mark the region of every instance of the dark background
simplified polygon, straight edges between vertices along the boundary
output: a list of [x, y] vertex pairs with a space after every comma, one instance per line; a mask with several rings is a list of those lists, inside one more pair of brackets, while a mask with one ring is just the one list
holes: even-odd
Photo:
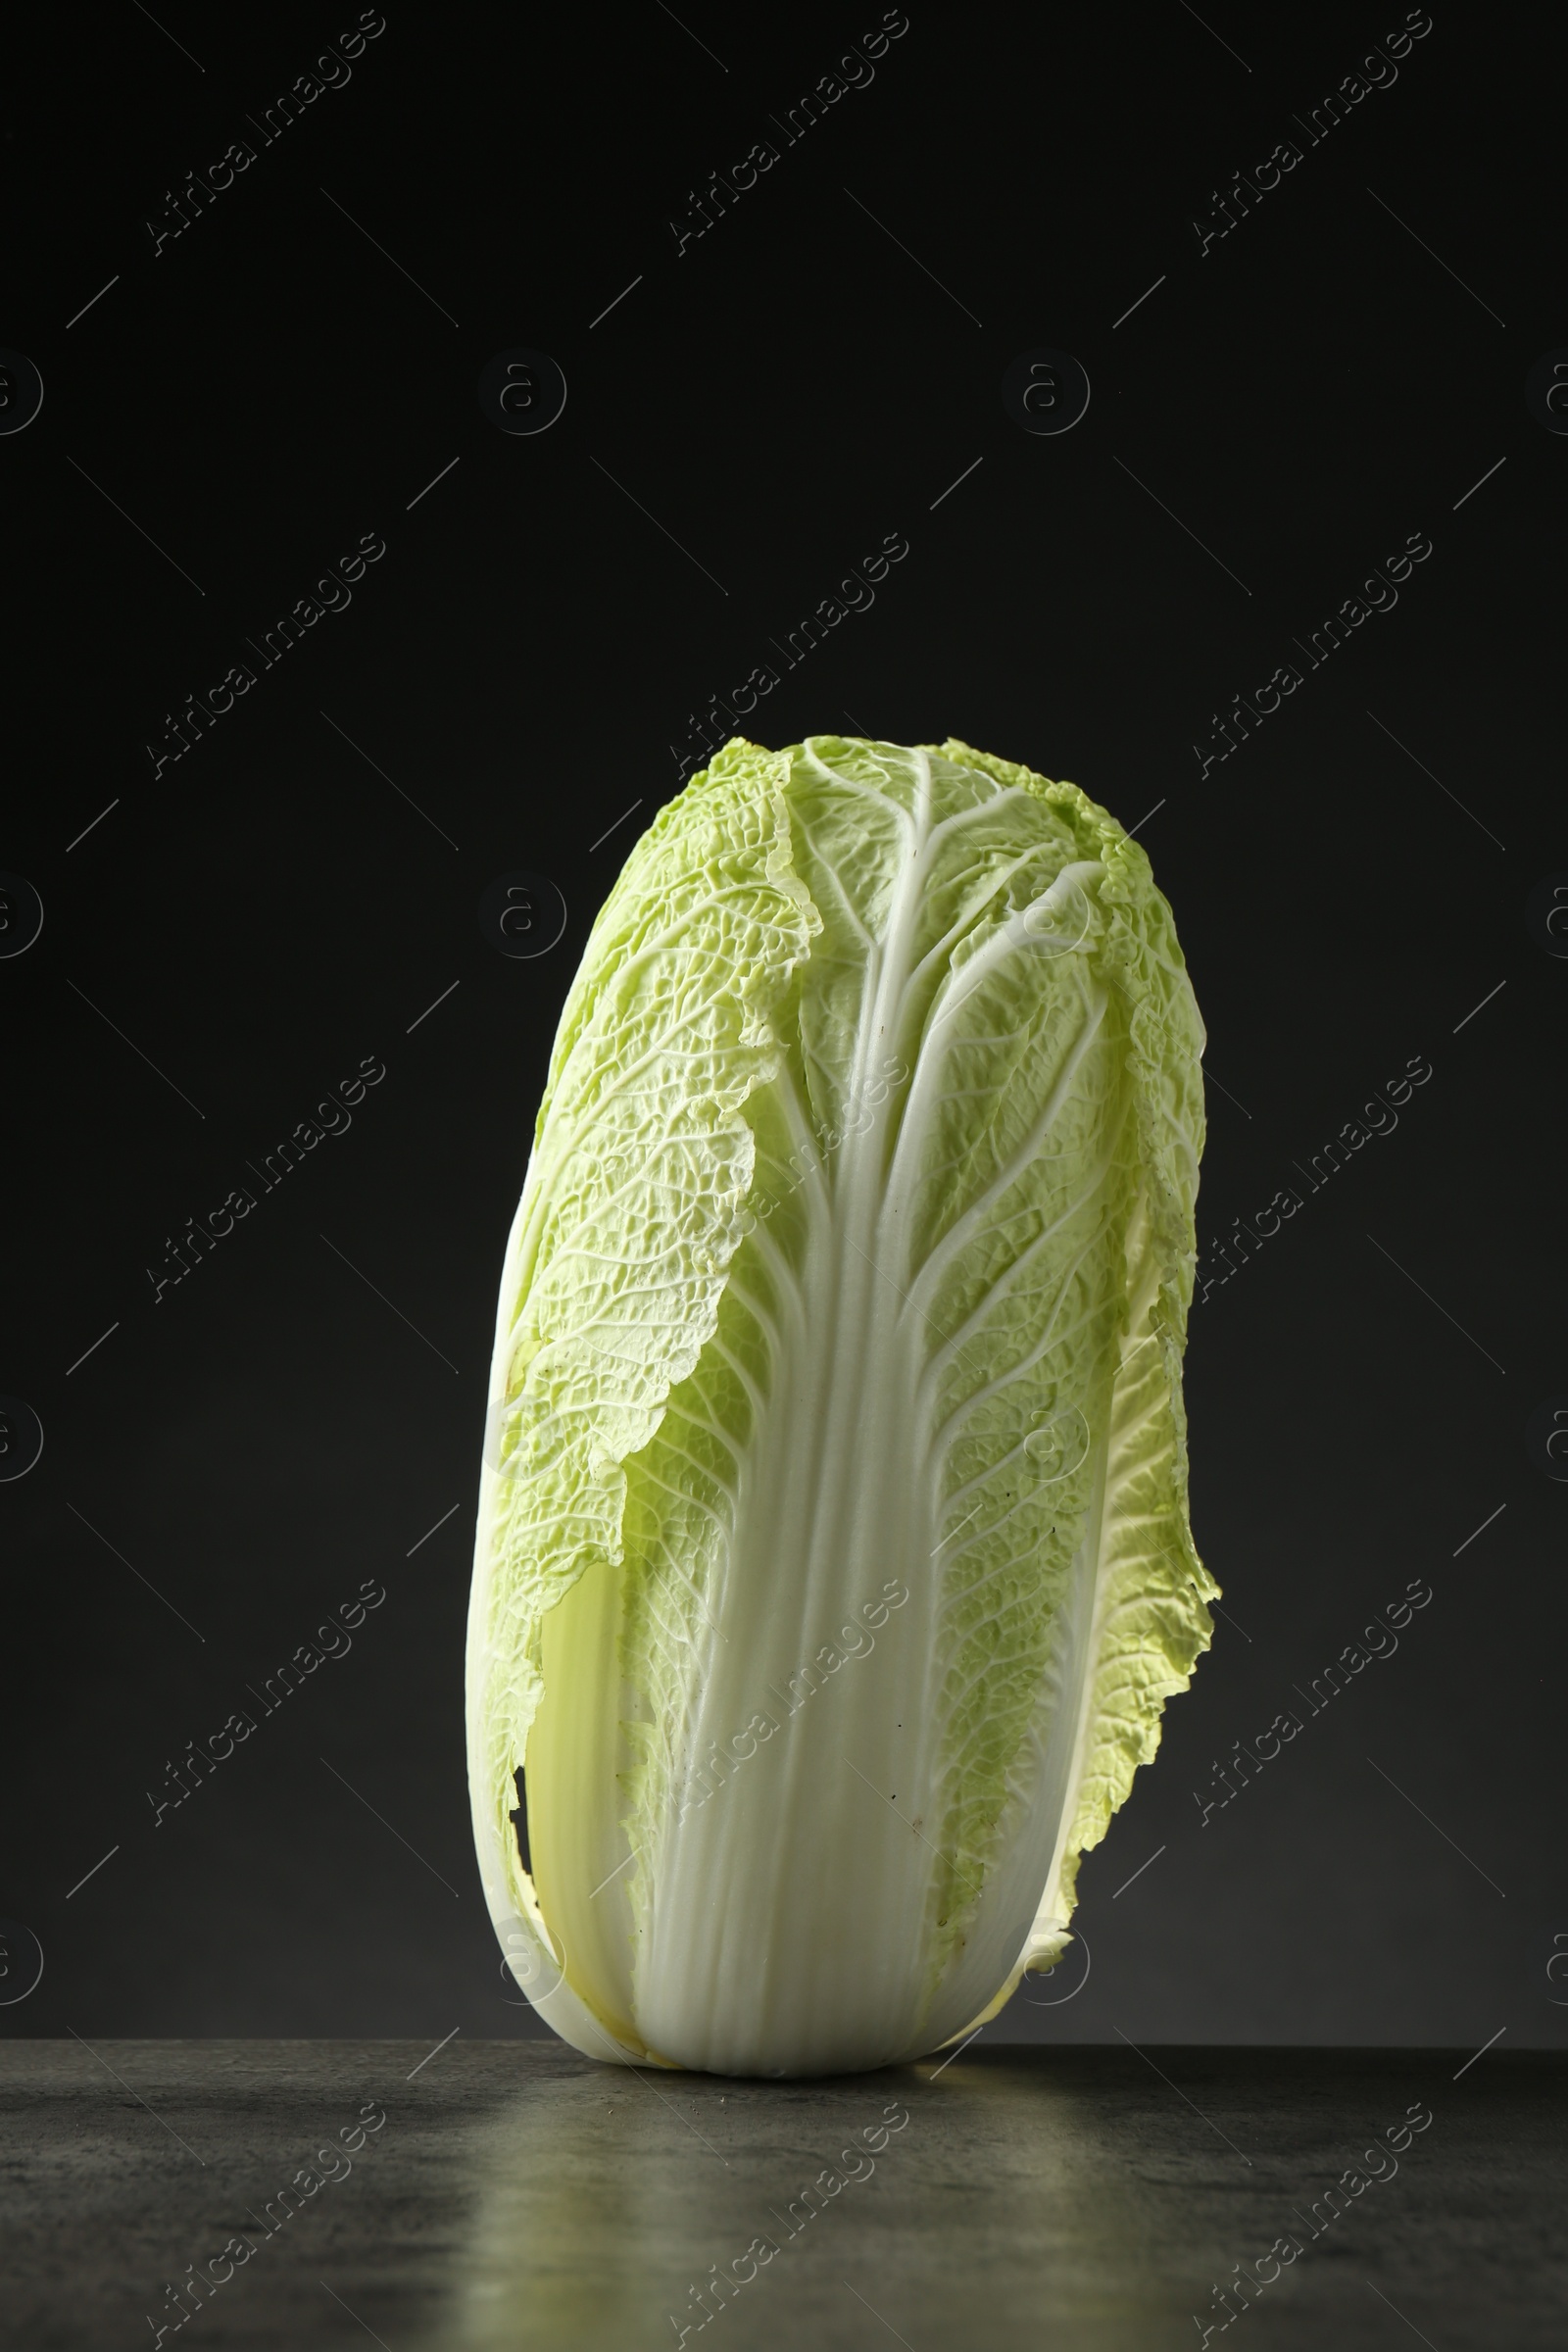
[[[1567, 445], [1529, 414], [1526, 371], [1567, 339], [1557, 234], [1560, 52], [1536, 18], [1438, 7], [1397, 75], [1314, 147], [1294, 125], [1404, 13], [927, 10], [796, 145], [771, 125], [881, 12], [746, 24], [711, 11], [406, 11], [270, 146], [249, 126], [356, 15], [228, 16], [169, 6], [60, 16], [5, 75], [11, 278], [0, 337], [43, 372], [42, 413], [0, 450], [13, 657], [4, 865], [42, 894], [43, 933], [1, 970], [11, 1272], [0, 1385], [42, 1417], [42, 1459], [0, 1494], [6, 1558], [4, 1914], [42, 1940], [36, 1991], [14, 1929], [3, 2029], [24, 2034], [519, 2033], [472, 1865], [463, 1744], [462, 1642], [495, 1292], [555, 1021], [590, 921], [636, 831], [677, 786], [694, 722], [892, 531], [910, 553], [749, 722], [771, 745], [816, 730], [968, 741], [1086, 788], [1140, 832], [1177, 915], [1211, 1042], [1203, 1248], [1295, 1183], [1302, 1211], [1195, 1312], [1189, 1360], [1196, 1535], [1225, 1592], [1215, 1645], [1082, 1884], [1080, 1961], [1016, 1999], [992, 2037], [1563, 2043], [1568, 2003], [1561, 1803], [1564, 1488], [1526, 1425], [1567, 1386], [1561, 1244], [1563, 962], [1526, 903], [1568, 859], [1555, 680]], [[149, 1791], [368, 1578], [387, 1592], [353, 1642], [156, 1830]], [[1417, 531], [1433, 555], [1252, 738], [1201, 781], [1192, 744]], [[1194, 1794], [1414, 1578], [1434, 1595], [1401, 1637], [1206, 1825]], [[1020, 431], [999, 394], [1008, 362], [1041, 346], [1077, 355], [1094, 396], [1067, 436]], [[475, 398], [484, 364], [518, 345], [554, 356], [570, 395], [548, 433], [505, 435]], [[479, 932], [480, 894], [517, 867], [554, 880], [569, 917], [551, 955], [509, 961]], [[1416, 1055], [1433, 1069], [1398, 1120], [1313, 1196], [1294, 1172]], [[368, 1055], [387, 1075], [275, 1194], [245, 1173]], [[368, 532], [387, 553], [274, 669], [246, 649]], [[1192, 218], [1287, 136], [1303, 161], [1201, 257]], [[678, 258], [668, 220], [764, 136], [780, 161]], [[246, 660], [258, 683], [180, 761], [152, 772], [167, 717]], [[257, 1209], [155, 1305], [167, 1243], [243, 1183]], [[258, 160], [154, 258], [167, 196], [243, 136]]]

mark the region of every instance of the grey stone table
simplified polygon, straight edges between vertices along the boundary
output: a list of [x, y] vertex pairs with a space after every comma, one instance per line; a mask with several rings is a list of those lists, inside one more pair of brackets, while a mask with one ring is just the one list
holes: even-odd
[[1443, 2052], [975, 2047], [949, 2061], [822, 2083], [775, 2084], [602, 2069], [556, 2043], [453, 2039], [434, 2050], [395, 2041], [7, 2042], [0, 2053], [5, 2128], [5, 2341], [26, 2352], [107, 2352], [148, 2343], [500, 2352], [502, 2347], [812, 2347], [1125, 2352], [1223, 2342], [1361, 2352], [1561, 2346], [1565, 2336], [1563, 2105], [1568, 2056]]

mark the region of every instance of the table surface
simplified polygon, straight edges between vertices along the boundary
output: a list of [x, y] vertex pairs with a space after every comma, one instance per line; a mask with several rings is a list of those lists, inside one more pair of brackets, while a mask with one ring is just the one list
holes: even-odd
[[1460, 2072], [1463, 2052], [976, 2046], [948, 2062], [787, 2085], [598, 2067], [556, 2042], [453, 2039], [435, 2048], [398, 2041], [9, 2041], [0, 2051], [5, 2132], [7, 2341], [31, 2352], [181, 2342], [426, 2352], [695, 2345], [712, 2327], [729, 2352], [779, 2346], [987, 2352], [1025, 2346], [1118, 2352], [1222, 2342], [1244, 2299], [1248, 2345], [1380, 2352], [1560, 2346], [1567, 2304], [1563, 2131], [1568, 2056], [1493, 2050]]

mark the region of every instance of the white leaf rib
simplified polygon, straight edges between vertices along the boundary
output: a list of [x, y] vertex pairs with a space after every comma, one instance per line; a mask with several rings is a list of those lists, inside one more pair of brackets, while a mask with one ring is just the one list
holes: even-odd
[[[728, 881], [684, 904], [674, 921], [645, 935], [613, 969], [605, 1001], [612, 1001], [627, 976], [634, 977], [651, 958], [681, 948], [686, 935], [693, 930], [696, 918], [710, 909], [739, 902], [745, 909], [742, 927], [773, 935], [765, 944], [774, 945], [784, 937], [778, 921], [756, 912], [759, 901], [772, 892], [772, 885], [757, 878]], [[710, 948], [701, 952], [692, 949], [699, 970], [718, 962], [717, 949]]]
[[[1021, 786], [1003, 786], [995, 779], [988, 776], [983, 779], [988, 789], [983, 798], [938, 822], [926, 836], [926, 848], [931, 851], [948, 836], [965, 830], [978, 819], [992, 814], [1010, 802], [1030, 802], [1032, 796]], [[1042, 850], [1049, 854], [1054, 845], [1044, 842], [1032, 845], [1028, 856]], [[970, 770], [965, 773], [978, 776], [983, 772]]]
[[759, 1302], [732, 1272], [726, 1291], [726, 1299], [732, 1299], [750, 1315], [762, 1335], [774, 1360], [778, 1359], [783, 1345], [782, 1337], [772, 1310]]
[[[899, 998], [899, 1020], [901, 1029], [909, 1000], [925, 982], [929, 968], [945, 956], [950, 956], [957, 942], [973, 929], [978, 919], [1007, 886], [1015, 874], [1042, 856], [1050, 856], [1052, 845], [1040, 842], [1029, 847], [1001, 871], [993, 874], [983, 895], [975, 902], [967, 902], [945, 935], [921, 958], [906, 977]], [[934, 829], [927, 847], [935, 846], [950, 820]]]
[[721, 1493], [732, 1505], [735, 1500], [734, 1489], [722, 1470], [705, 1461], [684, 1440], [681, 1433], [688, 1431], [710, 1437], [733, 1462], [738, 1456], [739, 1449], [733, 1436], [706, 1418], [692, 1413], [689, 1407], [672, 1405], [666, 1411], [658, 1434], [658, 1445], [691, 1463], [693, 1474], [710, 1488]]
[[[949, 1721], [962, 1720], [976, 1693], [984, 1691], [989, 1698], [994, 1659], [986, 1656], [955, 1686], [951, 1681], [944, 1686], [944, 1699]], [[990, 1628], [1002, 1626], [1001, 1612], [982, 1619], [975, 1627], [964, 1626], [960, 1639], [965, 1649]], [[975, 1724], [973, 1736], [984, 1728], [983, 1724]], [[1027, 1667], [1019, 1667], [1020, 1676], [1027, 1674]]]
[[646, 1484], [667, 1494], [686, 1508], [694, 1509], [710, 1520], [726, 1541], [733, 1535], [733, 1519], [728, 1519], [702, 1495], [688, 1487], [674, 1485], [655, 1467], [655, 1459], [665, 1450], [691, 1462], [693, 1468], [705, 1479], [710, 1475], [680, 1447], [667, 1444], [662, 1428], [657, 1454], [643, 1465], [643, 1478]]
[[728, 1365], [745, 1391], [755, 1412], [760, 1417], [766, 1410], [766, 1399], [754, 1379], [720, 1335], [716, 1332], [709, 1344], [719, 1358]]
[[783, 1115], [791, 1143], [797, 1152], [804, 1151], [808, 1152], [813, 1165], [819, 1165], [815, 1136], [806, 1106], [802, 1102], [792, 1072], [786, 1064], [781, 1067], [773, 1088], [774, 1098]]
[[642, 1605], [646, 1608], [650, 1622], [658, 1627], [662, 1641], [697, 1656], [701, 1654], [691, 1620], [685, 1616], [671, 1620], [659, 1609], [661, 1600], [676, 1605], [679, 1592], [689, 1597], [695, 1618], [709, 1625], [701, 1588], [696, 1586], [674, 1558], [662, 1538], [659, 1547], [663, 1566], [655, 1555], [646, 1557], [647, 1574], [643, 1580]]
[[[1010, 923], [999, 927], [986, 944], [953, 972], [937, 993], [928, 1014], [922, 1045], [942, 1023], [959, 1011], [978, 987], [1011, 956], [1044, 951], [1056, 935], [1019, 933]], [[1061, 868], [1036, 906], [1067, 881], [1089, 905], [1087, 879], [1103, 879], [1104, 868], [1100, 860], [1074, 860]], [[1086, 930], [1065, 946], [1062, 956], [1073, 952], [1088, 935]], [[951, 1005], [945, 1002], [950, 985], [961, 988]]]
[[763, 1263], [777, 1284], [782, 1305], [797, 1320], [804, 1315], [805, 1304], [798, 1277], [778, 1244], [760, 1222], [751, 1237]]
[[[1065, 1334], [1053, 1335], [1049, 1325], [1047, 1332], [1028, 1353], [959, 1401], [931, 1432], [933, 1464], [944, 1464], [950, 1458], [956, 1439], [950, 1434], [974, 1410], [1005, 1392], [1031, 1371], [1058, 1345]], [[1064, 1281], [1058, 1303], [1082, 1262], [1082, 1254]], [[1092, 1311], [1079, 1320], [1085, 1323], [1092, 1319]]]
[[[1074, 1219], [1095, 1204], [1096, 1197], [1115, 1162], [1109, 1158], [1102, 1162], [1089, 1184], [1051, 1225], [1047, 1226], [996, 1276], [956, 1331], [947, 1336], [939, 1348], [932, 1352], [922, 1377], [922, 1386], [941, 1373], [988, 1322], [1000, 1302], [1011, 1295], [1015, 1282], [1037, 1255]], [[1102, 1208], [1100, 1219], [1057, 1290], [1057, 1308], [1066, 1287], [1106, 1228]], [[1004, 1228], [991, 1228], [993, 1235]]]
[[957, 1218], [918, 1267], [910, 1272], [909, 1287], [911, 1302], [918, 1302], [923, 1292], [928, 1300], [948, 1267], [986, 1223], [993, 1209], [1027, 1170], [1045, 1138], [1049, 1136], [1060, 1115], [1080, 1066], [1103, 1025], [1107, 1001], [1102, 994], [1085, 1020], [1041, 1111], [1016, 1150], [974, 1202]]
[[[1026, 1456], [1029, 1443], [1042, 1433], [1039, 1427], [1031, 1429], [994, 1462], [961, 1484], [948, 1491], [943, 1498], [945, 1508], [952, 1509], [978, 1490], [986, 1488], [1020, 1456]], [[1038, 1493], [1044, 1483], [1059, 1483], [1036, 1481], [1029, 1492]], [[1043, 1426], [1050, 1427], [1056, 1416], [1053, 1415]], [[1068, 1406], [1067, 1411], [1078, 1410]]]
[[[818, 738], [807, 737], [802, 745], [805, 757], [822, 782], [873, 803], [878, 808], [893, 815], [909, 838], [917, 840], [922, 829], [915, 814], [904, 809], [892, 794], [864, 784], [858, 778], [824, 760], [814, 748]], [[889, 772], [881, 761], [884, 774]]]
[[804, 815], [798, 820], [803, 837], [810, 850], [813, 882], [818, 869], [831, 881], [844, 915], [862, 944], [868, 956], [875, 952], [875, 942], [862, 922], [835, 861], [817, 843]]
[[[968, 1603], [998, 1576], [1034, 1560], [1034, 1549], [1028, 1550], [968, 1580], [957, 1579], [951, 1584], [955, 1611], [961, 1609], [964, 1616], [963, 1634], [965, 1641], [984, 1626], [985, 1620], [979, 1621], [979, 1627], [968, 1622]], [[959, 1562], [972, 1556], [979, 1545], [1003, 1531], [1023, 1505], [1021, 1500], [1011, 1506], [990, 1525], [943, 1554], [951, 1579]]]

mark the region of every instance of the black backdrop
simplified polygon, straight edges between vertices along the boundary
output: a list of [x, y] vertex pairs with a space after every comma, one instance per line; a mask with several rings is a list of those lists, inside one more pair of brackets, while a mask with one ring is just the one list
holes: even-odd
[[[1225, 1589], [1216, 1643], [1083, 1884], [1080, 1957], [1013, 2002], [994, 2036], [1562, 2042], [1568, 1902], [1559, 1837], [1564, 1512], [1549, 1413], [1567, 1388], [1560, 1228], [1565, 939], [1551, 928], [1550, 879], [1568, 864], [1554, 680], [1567, 441], [1526, 376], [1568, 342], [1552, 219], [1560, 66], [1536, 18], [1383, 12], [936, 11], [747, 24], [702, 10], [416, 12], [207, 16], [170, 5], [58, 17], [7, 74], [7, 424], [43, 408], [0, 448], [12, 612], [5, 867], [42, 900], [42, 933], [2, 962], [11, 1276], [0, 1387], [42, 1422], [42, 1457], [4, 1486], [7, 2032], [518, 2034], [471, 1861], [462, 1741], [462, 1640], [495, 1288], [561, 997], [616, 862], [760, 668], [777, 673], [748, 730], [964, 739], [1079, 783], [1134, 824], [1175, 907], [1211, 1040], [1203, 1281], [1189, 1355], [1197, 1540]], [[531, 961], [499, 955], [477, 920], [486, 886], [523, 868], [560, 890], [565, 933]], [[1022, 430], [1001, 384], [1047, 351], [1078, 361], [1092, 397], [1069, 432]], [[546, 432], [502, 431], [476, 385], [523, 352], [556, 362], [567, 400]], [[274, 1716], [246, 1697], [363, 1587], [384, 1594]], [[787, 666], [788, 637], [890, 533], [908, 545], [867, 603]], [[1314, 1680], [1414, 1583], [1431, 1596], [1327, 1697]], [[259, 1728], [175, 1808], [172, 1766], [242, 1708]], [[333, 1091], [336, 1130], [268, 1191], [266, 1155]], [[1025, 415], [1065, 418], [1077, 378], [1056, 359]], [[507, 413], [542, 418], [555, 379], [535, 357]], [[1302, 1729], [1261, 1768], [1256, 1738], [1285, 1709]], [[12, 882], [5, 947], [25, 942], [34, 903]], [[6, 1467], [25, 1460], [30, 1423], [12, 1410]]]

